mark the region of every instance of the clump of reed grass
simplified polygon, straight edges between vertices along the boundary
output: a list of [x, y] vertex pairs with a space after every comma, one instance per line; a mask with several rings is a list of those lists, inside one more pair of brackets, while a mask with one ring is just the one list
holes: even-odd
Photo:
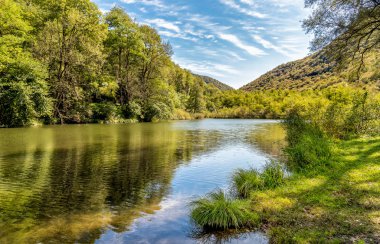
[[274, 161], [270, 161], [270, 162], [266, 164], [263, 171], [260, 175], [263, 183], [263, 187], [264, 189], [268, 189], [275, 188], [283, 184], [285, 179], [285, 174], [283, 166], [279, 163]]
[[191, 203], [192, 208], [191, 217], [195, 224], [201, 227], [206, 230], [224, 230], [233, 228], [250, 227], [258, 222], [258, 216], [247, 208], [247, 203], [240, 200], [233, 199], [227, 195], [222, 191], [222, 190], [218, 190], [208, 194], [207, 196], [199, 199]]
[[263, 181], [261, 176], [259, 172], [255, 169], [252, 168], [247, 170], [242, 169], [238, 169], [233, 175], [233, 184], [235, 188], [238, 195], [243, 198], [247, 198], [251, 192], [255, 190], [259, 190], [263, 188]]
[[275, 161], [271, 161], [266, 164], [262, 173], [261, 173], [255, 169], [248, 169], [246, 170], [242, 169], [238, 169], [233, 175], [232, 179], [234, 188], [238, 196], [243, 198], [247, 198], [252, 191], [268, 189], [274, 188], [279, 186], [283, 184], [285, 179], [285, 173], [283, 168], [281, 164]]

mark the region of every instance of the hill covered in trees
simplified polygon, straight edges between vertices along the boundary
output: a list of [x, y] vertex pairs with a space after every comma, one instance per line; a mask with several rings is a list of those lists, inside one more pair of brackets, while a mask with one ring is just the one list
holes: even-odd
[[199, 78], [203, 80], [206, 84], [211, 84], [218, 88], [219, 90], [223, 91], [234, 90], [234, 88], [224, 83], [220, 82], [220, 81], [208, 76], [198, 75], [193, 73], [194, 76]]
[[329, 60], [322, 52], [318, 52], [302, 59], [287, 63], [279, 66], [261, 76], [257, 79], [240, 88], [242, 90], [249, 91], [282, 89], [297, 90], [322, 89], [341, 83], [356, 85], [359, 83], [368, 85], [374, 87], [380, 88], [380, 59], [376, 57], [376, 53], [372, 53], [367, 59], [362, 72], [358, 78], [354, 65], [348, 65], [344, 67], [338, 67], [338, 64]]

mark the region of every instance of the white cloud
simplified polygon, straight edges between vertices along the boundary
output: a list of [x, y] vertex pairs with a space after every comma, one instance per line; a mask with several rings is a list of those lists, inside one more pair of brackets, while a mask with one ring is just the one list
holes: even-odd
[[239, 74], [239, 72], [236, 68], [226, 64], [217, 63], [209, 61], [198, 61], [187, 59], [185, 59], [174, 56], [174, 58], [175, 62], [181, 64], [181, 66], [195, 73], [203, 75], [207, 75], [212, 76], [216, 78], [220, 78], [225, 77], [228, 75], [235, 75]]
[[[266, 14], [264, 14], [254, 10], [251, 10], [241, 6], [238, 4], [233, 0], [220, 0], [220, 2], [242, 13], [248, 15], [252, 17], [260, 18], [264, 18], [267, 17]], [[243, 2], [251, 2], [246, 0], [246, 1]]]
[[[174, 31], [178, 33], [180, 32], [180, 28], [177, 25], [172, 22], [167, 21], [163, 19], [148, 19], [143, 22], [145, 22], [149, 24], [152, 24], [160, 28], [163, 28], [169, 30]], [[176, 23], [180, 24], [179, 22]]]
[[289, 57], [293, 56], [287, 51], [286, 51], [284, 47], [277, 46], [273, 44], [269, 41], [264, 39], [261, 37], [257, 35], [253, 35], [254, 40], [264, 47], [264, 48], [268, 49], [272, 49], [281, 54], [285, 56]]
[[163, 7], [165, 6], [162, 2], [161, 0], [120, 0], [123, 2], [127, 4], [131, 4], [138, 3], [146, 5], [154, 6], [159, 7]]
[[181, 39], [195, 42], [198, 41], [198, 38], [188, 36], [184, 34], [180, 33], [174, 33], [170, 31], [162, 30], [158, 30], [158, 33], [163, 36], [175, 38], [177, 38]]
[[[253, 35], [252, 38], [258, 43], [267, 49], [271, 49], [283, 55], [292, 59], [300, 58], [304, 56], [306, 47], [301, 45], [303, 41], [297, 38], [287, 38], [279, 41], [277, 46], [274, 44], [258, 35]], [[278, 38], [274, 38], [272, 39], [278, 40]]]
[[245, 51], [251, 55], [254, 56], [262, 56], [267, 54], [262, 50], [258, 48], [244, 43], [236, 36], [231, 34], [227, 34], [219, 33], [219, 38], [220, 38], [231, 43], [237, 47]]

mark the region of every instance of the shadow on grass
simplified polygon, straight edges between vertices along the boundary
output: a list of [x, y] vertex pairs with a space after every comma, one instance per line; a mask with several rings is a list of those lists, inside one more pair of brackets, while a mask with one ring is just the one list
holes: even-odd
[[359, 240], [376, 243], [380, 241], [380, 138], [364, 140], [355, 140], [340, 143], [337, 150], [338, 155], [330, 169], [316, 169], [307, 176], [299, 174], [293, 176], [286, 185], [275, 190], [255, 193], [252, 196], [252, 208], [261, 214], [262, 218], [263, 228], [268, 229], [271, 241], [275, 243], [286, 242], [355, 242]]

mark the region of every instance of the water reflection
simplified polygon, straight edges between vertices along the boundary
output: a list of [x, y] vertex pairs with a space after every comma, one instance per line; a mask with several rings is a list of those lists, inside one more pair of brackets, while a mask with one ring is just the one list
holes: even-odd
[[267, 148], [266, 137], [255, 136], [264, 122], [267, 126], [275, 126], [269, 121], [241, 120], [205, 120], [151, 124], [113, 125], [52, 126], [40, 128], [0, 129], [0, 243], [66, 242], [82, 242], [137, 241], [162, 242], [166, 240], [186, 242], [195, 242], [189, 235], [191, 228], [188, 218], [188, 201], [217, 187], [224, 187], [228, 185], [230, 173], [237, 167], [248, 167], [254, 162], [258, 168], [263, 165], [268, 156], [262, 152]]

